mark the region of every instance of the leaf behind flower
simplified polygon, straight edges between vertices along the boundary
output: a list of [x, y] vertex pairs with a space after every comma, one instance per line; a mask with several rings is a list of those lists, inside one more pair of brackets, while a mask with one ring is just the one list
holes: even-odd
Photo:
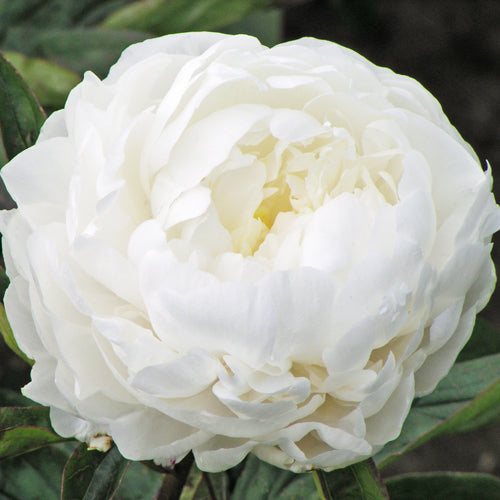
[[195, 2], [191, 0], [142, 0], [126, 6], [112, 13], [102, 22], [101, 26], [110, 29], [124, 29], [144, 31], [157, 35], [171, 33], [201, 30], [211, 31], [238, 21], [256, 10], [272, 5], [272, 0], [199, 0]]
[[87, 500], [105, 500], [111, 498], [119, 486], [129, 462], [123, 458], [115, 445], [106, 453], [96, 450], [88, 449], [86, 444], [82, 442], [71, 455], [64, 469], [62, 481], [61, 500], [72, 500], [77, 498]]
[[45, 118], [44, 112], [34, 95], [20, 75], [0, 52], [0, 128], [5, 149], [8, 159], [10, 159], [33, 144], [36, 140]]
[[0, 408], [0, 459], [17, 456], [40, 448], [52, 444], [68, 441], [68, 439], [62, 437], [55, 433], [51, 425], [49, 415], [49, 409], [41, 406], [31, 406], [29, 407], [4, 407]]
[[0, 304], [0, 333], [8, 347], [17, 355], [29, 364], [32, 365], [33, 361], [25, 355], [19, 347], [16, 341], [9, 323], [6, 314], [3, 304]]
[[31, 57], [40, 58], [80, 75], [88, 70], [92, 71], [102, 78], [106, 75], [111, 65], [115, 63], [124, 49], [130, 45], [149, 38], [148, 34], [135, 31], [115, 31], [91, 28], [42, 29], [22, 26], [10, 30], [9, 35], [4, 42], [4, 49], [11, 51], [19, 52]]
[[61, 66], [39, 58], [33, 57], [28, 57], [21, 53], [17, 52], [4, 52], [5, 57], [15, 66], [39, 100], [42, 105], [53, 108], [59, 108], [63, 107], [70, 90], [79, 83], [81, 79], [79, 75], [72, 71]]
[[395, 440], [385, 446], [375, 457], [378, 466], [383, 467], [394, 460], [399, 456], [419, 446], [430, 439], [441, 435], [469, 431], [500, 420], [500, 354], [497, 354], [456, 364], [449, 373], [438, 385], [434, 392], [427, 396], [416, 400], [403, 426], [400, 436]]
[[250, 498], [253, 500], [268, 500], [272, 499], [281, 500], [291, 500], [299, 498], [305, 500], [315, 500], [318, 498], [316, 488], [311, 474], [296, 474], [292, 472], [280, 469], [261, 461], [253, 455], [249, 455], [237, 481], [233, 492], [231, 496], [231, 500], [245, 500]]

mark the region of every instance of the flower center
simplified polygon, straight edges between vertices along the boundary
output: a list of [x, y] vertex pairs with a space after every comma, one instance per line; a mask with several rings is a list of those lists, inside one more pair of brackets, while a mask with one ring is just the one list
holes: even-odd
[[291, 193], [290, 186], [287, 184], [285, 175], [280, 175], [278, 178], [264, 185], [264, 189], [271, 193], [273, 193], [263, 199], [253, 216], [255, 219], [259, 220], [270, 230], [273, 226], [276, 218], [279, 213], [291, 212], [294, 211], [291, 201]]
[[[346, 192], [359, 196], [369, 197], [374, 204], [388, 203], [393, 204], [398, 201], [397, 186], [402, 170], [399, 150], [392, 150], [384, 154], [360, 154], [352, 138], [343, 130], [330, 129], [323, 134], [310, 139], [290, 144], [268, 135], [255, 142], [255, 137], [245, 138], [235, 147], [231, 158], [207, 179], [207, 183], [212, 186], [212, 197], [221, 221], [231, 236], [234, 251], [245, 256], [253, 255], [257, 252], [269, 233], [276, 233], [281, 230], [275, 224], [282, 214], [294, 214], [298, 217], [312, 213], [331, 199]], [[239, 170], [239, 183], [229, 183], [229, 178], [235, 178]], [[226, 190], [218, 189], [219, 186], [226, 186]], [[228, 195], [227, 188], [232, 194]]]

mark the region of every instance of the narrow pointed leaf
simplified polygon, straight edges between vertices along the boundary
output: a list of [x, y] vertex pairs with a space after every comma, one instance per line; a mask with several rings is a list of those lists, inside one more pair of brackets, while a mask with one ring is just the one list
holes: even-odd
[[0, 32], [7, 29], [11, 26], [20, 24], [25, 25], [31, 25], [40, 28], [49, 26], [54, 27], [62, 26], [89, 25], [122, 6], [134, 0], [1, 0], [0, 5]]
[[487, 474], [470, 473], [448, 472], [441, 473], [410, 474], [392, 477], [385, 481], [391, 498], [398, 500], [413, 500], [417, 499], [434, 500], [469, 500], [473, 499], [488, 500], [498, 500], [500, 496], [500, 479]]
[[400, 435], [397, 439], [384, 447], [375, 457], [379, 467], [383, 467], [404, 453], [439, 435], [469, 431], [484, 425], [500, 421], [500, 354], [477, 359], [456, 364], [447, 376], [438, 385], [432, 394], [416, 400], [406, 420]]
[[80, 82], [81, 78], [78, 74], [68, 69], [40, 58], [28, 57], [18, 52], [10, 52], [6, 51], [4, 55], [16, 68], [34, 93], [41, 104], [46, 107], [57, 108], [63, 107], [70, 90]]
[[51, 444], [63, 442], [69, 440], [58, 435], [51, 427], [48, 408], [40, 406], [33, 406], [29, 407], [4, 407], [0, 408], [0, 459], [20, 455]]
[[126, 6], [113, 13], [102, 22], [103, 27], [111, 29], [122, 29], [137, 30], [159, 35], [170, 33], [197, 30], [213, 30], [238, 21], [257, 9], [262, 9], [272, 4], [271, 0], [199, 0], [195, 2], [191, 0], [142, 0]]
[[16, 354], [32, 366], [33, 361], [24, 354], [19, 347], [16, 341], [9, 323], [7, 318], [3, 304], [0, 304], [0, 333], [8, 347]]
[[43, 110], [32, 92], [16, 70], [0, 52], [0, 128], [7, 157], [10, 159], [33, 144], [37, 138], [45, 117]]
[[115, 445], [106, 453], [95, 450], [89, 450], [86, 444], [82, 443], [74, 452], [70, 457], [65, 467], [62, 481], [61, 500], [71, 500], [76, 498], [86, 500], [106, 500], [112, 497], [114, 493], [119, 486], [126, 469], [128, 461], [120, 455], [118, 450]]
[[11, 35], [4, 45], [5, 49], [14, 52], [21, 52], [27, 56], [42, 59], [80, 75], [89, 70], [94, 72], [101, 78], [106, 76], [111, 65], [115, 63], [124, 49], [130, 45], [144, 40], [151, 35], [134, 31], [115, 31], [91, 28], [77, 28], [43, 29], [21, 27], [11, 30]]
[[5, 293], [5, 292], [10, 282], [10, 281], [3, 267], [0, 267], [0, 291], [1, 301], [3, 304], [3, 300]]

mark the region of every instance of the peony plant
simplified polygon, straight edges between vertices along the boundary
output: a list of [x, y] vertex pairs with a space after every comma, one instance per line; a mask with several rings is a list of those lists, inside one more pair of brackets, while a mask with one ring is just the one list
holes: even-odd
[[[331, 42], [307, 38], [267, 48], [251, 37], [202, 32], [163, 36], [128, 47], [103, 81], [89, 71], [68, 97], [65, 108], [48, 117], [35, 144], [19, 153], [2, 170], [2, 178], [17, 207], [0, 214], [6, 270], [10, 281], [3, 303], [13, 334], [9, 341], [34, 363], [24, 395], [50, 408], [50, 424], [61, 438], [76, 438], [95, 449], [134, 461], [149, 461], [169, 471], [192, 454], [199, 470], [214, 473], [236, 467], [250, 454], [273, 466], [294, 472], [338, 470], [370, 458], [398, 437], [415, 397], [428, 395], [447, 374], [471, 334], [477, 314], [486, 304], [496, 283], [491, 253], [491, 235], [500, 228], [500, 211], [491, 192], [491, 174], [447, 119], [436, 100], [417, 81], [372, 64], [357, 53]], [[321, 473], [318, 480], [320, 492], [331, 488]]]

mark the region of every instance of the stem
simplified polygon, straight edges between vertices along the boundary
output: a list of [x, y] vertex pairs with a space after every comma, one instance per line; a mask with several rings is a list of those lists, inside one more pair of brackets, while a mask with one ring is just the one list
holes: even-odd
[[178, 500], [181, 494], [189, 473], [189, 471], [194, 460], [192, 453], [189, 453], [184, 459], [175, 466], [172, 472], [165, 472], [162, 484], [154, 500]]
[[386, 487], [372, 458], [349, 466], [361, 493], [361, 498], [364, 500], [389, 500], [389, 495]]
[[218, 500], [217, 497], [216, 493], [213, 486], [210, 476], [207, 472], [203, 471], [202, 472], [202, 477], [206, 484], [210, 499], [211, 500]]
[[323, 470], [316, 469], [312, 471], [313, 478], [320, 498], [320, 500], [333, 500], [326, 481], [325, 474]]

